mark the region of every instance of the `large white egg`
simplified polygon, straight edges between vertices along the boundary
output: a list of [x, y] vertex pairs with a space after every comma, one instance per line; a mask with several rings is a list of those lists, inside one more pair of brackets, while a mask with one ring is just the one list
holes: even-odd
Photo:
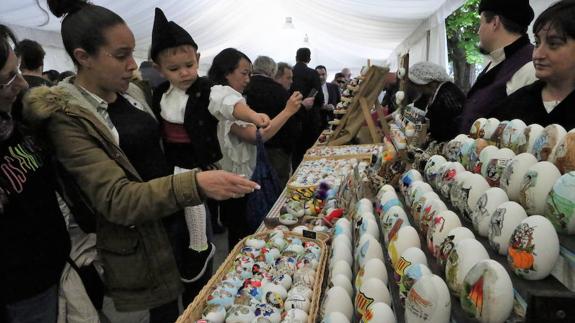
[[518, 202], [519, 200], [519, 194], [523, 177], [527, 171], [530, 167], [537, 163], [537, 159], [533, 155], [529, 153], [521, 153], [513, 158], [506, 166], [503, 171], [501, 175], [500, 183], [500, 187], [506, 192], [510, 200]]
[[330, 261], [330, 266], [328, 267], [332, 268], [335, 263], [341, 260], [342, 260], [346, 262], [351, 265], [353, 264], [353, 257], [352, 253], [349, 248], [341, 247], [343, 248], [333, 249], [332, 251]]
[[357, 269], [365, 264], [369, 260], [375, 258], [379, 259], [383, 259], [383, 250], [380, 242], [376, 239], [368, 235], [365, 236], [369, 238], [367, 238], [364, 243], [360, 245], [355, 258], [356, 262], [354, 264], [355, 268]]
[[487, 166], [489, 162], [495, 155], [499, 150], [496, 146], [492, 145], [489, 145], [483, 149], [479, 155], [479, 160], [475, 168], [479, 170], [477, 173], [482, 175], [485, 177]]
[[255, 315], [250, 307], [246, 305], [239, 305], [235, 304], [230, 307], [226, 314], [225, 322], [236, 323], [244, 323], [251, 322], [255, 319]]
[[522, 204], [528, 215], [543, 214], [546, 200], [549, 193], [552, 189], [555, 182], [562, 176], [556, 166], [549, 162], [543, 161], [536, 164], [530, 167], [525, 174], [522, 181], [519, 197], [520, 204]]
[[471, 222], [471, 209], [477, 202], [480, 196], [490, 187], [486, 180], [482, 176], [478, 174], [473, 174], [466, 178], [463, 184], [461, 189], [460, 202], [463, 205], [464, 209], [462, 213], [465, 219]]
[[513, 308], [514, 292], [511, 279], [505, 268], [501, 264], [494, 260], [488, 259], [479, 262], [469, 271], [465, 278], [460, 291], [460, 303], [463, 310], [473, 317], [484, 323], [502, 323], [507, 320]]
[[511, 149], [505, 148], [500, 149], [492, 155], [485, 168], [485, 173], [481, 175], [483, 175], [487, 180], [489, 184], [493, 187], [499, 187], [501, 175], [506, 165], [515, 157], [515, 153]]
[[283, 318], [282, 323], [292, 323], [305, 322], [308, 320], [308, 316], [306, 312], [300, 309], [294, 308], [296, 309], [290, 309], [286, 311]]
[[395, 192], [395, 188], [389, 184], [386, 184], [382, 186], [381, 187], [376, 195], [376, 199], [379, 200], [383, 194], [388, 192], [391, 191]]
[[491, 216], [489, 229], [488, 230], [488, 237], [490, 245], [493, 249], [501, 255], [506, 255], [508, 246], [509, 240], [514, 230], [520, 222], [527, 218], [527, 214], [521, 205], [512, 201], [505, 202], [498, 206]]
[[434, 215], [428, 230], [426, 239], [428, 249], [434, 257], [438, 258], [441, 245], [451, 230], [458, 227], [461, 227], [461, 223], [459, 217], [453, 211], [447, 210], [443, 210]]
[[383, 218], [381, 223], [382, 227], [382, 232], [384, 236], [384, 240], [386, 244], [389, 242], [389, 237], [391, 232], [395, 233], [400, 228], [404, 226], [411, 226], [407, 215], [403, 208], [399, 206], [394, 206], [388, 210], [385, 214], [384, 218]]
[[526, 143], [526, 138], [524, 132], [527, 126], [522, 120], [518, 119], [512, 119], [507, 125], [504, 130], [502, 135], [501, 142], [502, 147], [508, 148], [517, 153], [519, 152], [519, 147]]
[[467, 177], [474, 173], [468, 171], [464, 171], [466, 172], [459, 173], [457, 174], [451, 187], [449, 199], [454, 209], [459, 212], [462, 212], [463, 206], [460, 202], [462, 201], [458, 199], [460, 197], [462, 193], [461, 191], [463, 183]]
[[491, 220], [491, 217], [496, 208], [503, 203], [508, 201], [507, 193], [498, 187], [492, 187], [484, 192], [480, 197], [472, 211], [472, 218], [473, 226], [480, 236], [487, 237]]
[[552, 223], [558, 232], [571, 234], [575, 234], [575, 170], [560, 177], [558, 181], [554, 184], [553, 188], [549, 194], [545, 205], [544, 214]]
[[336, 275], [341, 274], [348, 278], [349, 280], [353, 279], [353, 275], [351, 267], [346, 261], [342, 260], [335, 262], [330, 270], [330, 275], [332, 276]]
[[482, 132], [482, 138], [491, 141], [491, 139], [493, 135], [496, 131], [500, 123], [499, 119], [493, 118], [489, 118], [487, 121], [486, 125], [483, 127]]
[[337, 274], [339, 275], [332, 276], [330, 280], [331, 285], [329, 286], [331, 287], [335, 286], [339, 286], [344, 288], [348, 294], [348, 295], [351, 299], [353, 296], [353, 287], [350, 280], [344, 275], [342, 274]]
[[409, 292], [407, 298], [405, 306], [405, 321], [408, 323], [426, 323], [430, 322], [437, 323], [446, 323], [450, 322], [451, 310], [451, 301], [448, 288], [443, 280], [438, 275], [425, 275], [416, 282]]
[[417, 231], [412, 226], [406, 226], [399, 229], [397, 233], [391, 238], [388, 248], [388, 252], [393, 266], [395, 266], [401, 254], [408, 248], [413, 247], [421, 248], [420, 240]]
[[359, 228], [359, 236], [363, 236], [365, 234], [369, 234], [374, 237], [374, 238], [379, 239], [379, 227], [374, 217], [373, 221], [372, 219], [363, 219]]
[[376, 278], [382, 281], [387, 284], [388, 281], [387, 270], [385, 265], [381, 259], [374, 258], [369, 260], [362, 266], [360, 268], [355, 278], [355, 284], [356, 290], [360, 289], [364, 281], [370, 278]]
[[336, 246], [343, 245], [349, 249], [352, 250], [353, 246], [352, 241], [345, 235], [340, 235], [342, 234], [335, 236], [334, 235], [332, 242], [332, 248], [333, 250]]
[[449, 255], [455, 246], [456, 243], [465, 239], [475, 239], [475, 235], [472, 231], [465, 227], [457, 227], [448, 232], [448, 233], [444, 240], [441, 244], [439, 250], [439, 254], [437, 258], [438, 262], [443, 269]]
[[368, 212], [372, 212], [373, 214], [373, 206], [372, 202], [368, 199], [366, 198], [362, 198], [364, 199], [360, 199], [356, 204], [356, 213], [361, 214], [359, 213]]
[[323, 317], [321, 323], [350, 323], [350, 320], [343, 314], [339, 312], [331, 312]]
[[509, 264], [514, 273], [523, 278], [530, 280], [538, 280], [546, 278], [550, 273], [555, 265], [559, 256], [559, 242], [557, 234], [552, 224], [547, 218], [537, 215], [532, 215], [521, 222], [514, 230], [509, 242], [507, 258]]
[[571, 171], [575, 171], [575, 129], [571, 129], [561, 140], [549, 159], [549, 161], [553, 162], [558, 168], [562, 174], [567, 173]]
[[537, 124], [531, 124], [526, 127], [524, 131], [525, 138], [525, 142], [524, 144], [519, 146], [519, 152], [522, 153], [531, 153], [536, 140], [540, 136], [544, 129], [541, 125]]
[[404, 250], [399, 259], [394, 267], [394, 279], [397, 284], [403, 275], [406, 268], [412, 264], [418, 263], [427, 265], [427, 259], [424, 252], [419, 248], [415, 247], [411, 247]]
[[536, 157], [538, 161], [547, 161], [550, 156], [559, 143], [566, 134], [566, 130], [561, 126], [557, 124], [552, 124], [546, 127], [545, 127], [543, 131], [535, 141], [531, 153]]
[[391, 305], [391, 296], [389, 291], [385, 283], [378, 279], [374, 278], [370, 278], [365, 281], [362, 285], [360, 289], [357, 293], [355, 299], [355, 309], [359, 316], [363, 316], [366, 312], [369, 305], [374, 302], [382, 302]]
[[458, 295], [465, 277], [471, 268], [477, 263], [482, 260], [489, 259], [489, 255], [481, 243], [474, 239], [465, 239], [458, 242], [450, 253], [446, 263], [445, 272], [446, 281], [449, 288], [455, 295]]
[[429, 226], [433, 218], [437, 213], [448, 209], [442, 200], [437, 198], [431, 198], [426, 201], [422, 208], [420, 215], [419, 222], [419, 226], [421, 234], [426, 237]]
[[485, 118], [480, 118], [476, 120], [475, 120], [470, 129], [469, 133], [470, 137], [474, 139], [480, 138], [484, 135], [480, 132], [487, 123], [487, 119]]
[[428, 192], [433, 192], [433, 188], [427, 183], [423, 183], [417, 182], [412, 185], [408, 191], [409, 197], [409, 202], [408, 204], [410, 208], [413, 208], [413, 204], [424, 194]]
[[423, 207], [427, 201], [432, 199], [436, 199], [440, 200], [439, 196], [434, 192], [427, 192], [422, 195], [421, 195], [417, 201], [414, 201], [413, 205], [411, 209], [411, 213], [414, 221], [416, 225], [419, 225], [420, 219], [421, 216], [423, 211]]
[[353, 301], [349, 298], [345, 289], [339, 286], [334, 286], [327, 291], [325, 299], [323, 305], [323, 312], [324, 316], [330, 313], [335, 312], [340, 312], [345, 315], [348, 320], [352, 320], [354, 309]]
[[411, 169], [407, 171], [401, 176], [399, 183], [400, 192], [405, 196], [406, 193], [408, 188], [410, 187], [413, 182], [423, 180], [423, 178], [421, 174], [418, 170], [414, 169]]
[[424, 168], [424, 172], [425, 178], [428, 182], [433, 183], [435, 179], [435, 178], [438, 174], [439, 167], [443, 164], [447, 162], [447, 161], [443, 156], [439, 155], [434, 155], [429, 158]]
[[454, 162], [445, 168], [442, 174], [441, 182], [440, 182], [438, 187], [439, 191], [443, 197], [447, 198], [449, 196], [449, 192], [454, 181], [455, 177], [458, 173], [463, 173], [466, 169], [458, 162]]
[[404, 305], [407, 296], [409, 291], [412, 287], [419, 279], [425, 275], [432, 275], [431, 271], [426, 264], [416, 263], [406, 267], [398, 285], [399, 285], [399, 295], [401, 304]]
[[396, 319], [393, 311], [389, 305], [383, 302], [376, 302], [369, 305], [365, 313], [362, 318], [361, 323], [379, 323], [383, 322], [388, 323], [396, 323]]

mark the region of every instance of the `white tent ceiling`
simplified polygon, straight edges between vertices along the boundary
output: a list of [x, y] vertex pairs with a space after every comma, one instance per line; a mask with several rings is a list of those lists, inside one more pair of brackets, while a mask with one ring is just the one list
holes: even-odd
[[[311, 67], [322, 63], [331, 71], [338, 71], [344, 67], [350, 67], [355, 74], [371, 59], [373, 63], [382, 63], [395, 58], [393, 53], [401, 46], [409, 48], [408, 40], [419, 41], [427, 31], [441, 25], [444, 18], [461, 4], [464, 0], [190, 0], [186, 1], [170, 0], [94, 0], [93, 3], [107, 7], [122, 16], [135, 34], [136, 42], [136, 54], [139, 59], [145, 59], [149, 48], [155, 7], [161, 7], [169, 19], [176, 22], [189, 31], [200, 47], [202, 70], [206, 70], [215, 54], [227, 47], [234, 47], [244, 52], [253, 59], [259, 55], [267, 55], [278, 61], [294, 63], [296, 48], [309, 47], [312, 51]], [[11, 25], [18, 37], [37, 40], [47, 48], [46, 69], [55, 68], [61, 70], [72, 68], [70, 59], [63, 53], [59, 31], [61, 22], [51, 14], [47, 15], [37, 5], [35, 0], [0, 0], [0, 23]], [[286, 17], [292, 18], [294, 28], [285, 28]], [[46, 0], [39, 0], [40, 7], [47, 8]]]

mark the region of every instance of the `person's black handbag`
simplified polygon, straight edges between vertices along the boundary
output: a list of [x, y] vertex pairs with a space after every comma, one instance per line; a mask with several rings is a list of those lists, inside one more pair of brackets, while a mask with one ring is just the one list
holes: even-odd
[[262, 188], [251, 193], [247, 197], [246, 215], [248, 224], [251, 230], [255, 232], [281, 193], [281, 189], [277, 175], [270, 163], [259, 130], [256, 130], [257, 159], [256, 164], [251, 180], [259, 184]]

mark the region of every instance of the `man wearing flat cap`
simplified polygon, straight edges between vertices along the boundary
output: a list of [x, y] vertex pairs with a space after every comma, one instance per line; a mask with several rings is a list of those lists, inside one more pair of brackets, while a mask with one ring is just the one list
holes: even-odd
[[490, 117], [493, 113], [493, 108], [505, 98], [516, 90], [535, 81], [535, 73], [532, 61], [533, 46], [527, 35], [527, 28], [535, 16], [528, 0], [482, 0], [479, 6], [479, 12], [481, 16], [479, 31], [480, 45], [480, 51], [489, 56], [490, 60], [486, 67], [480, 74], [468, 94], [463, 111], [458, 120], [459, 133], [468, 133], [473, 122], [479, 117]]

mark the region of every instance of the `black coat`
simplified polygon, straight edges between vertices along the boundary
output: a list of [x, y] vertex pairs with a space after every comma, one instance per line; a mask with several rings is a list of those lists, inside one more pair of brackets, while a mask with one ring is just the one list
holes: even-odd
[[312, 89], [315, 89], [319, 92], [316, 94], [313, 107], [309, 110], [302, 108], [296, 115], [301, 127], [301, 143], [298, 143], [304, 151], [312, 145], [318, 137], [321, 132], [321, 122], [320, 109], [323, 102], [323, 94], [321, 88], [321, 83], [317, 71], [308, 67], [305, 63], [299, 62], [293, 66], [293, 82], [291, 88], [291, 92], [299, 91], [304, 97], [307, 97]]
[[[247, 103], [254, 111], [267, 114], [272, 119], [280, 113], [284, 109], [290, 94], [278, 83], [271, 78], [261, 75], [254, 75], [244, 93], [246, 97]], [[293, 138], [296, 133], [295, 117], [291, 117], [286, 123], [277, 133], [277, 134], [266, 142], [265, 146], [271, 148], [282, 148], [287, 154], [292, 151], [294, 142]]]

